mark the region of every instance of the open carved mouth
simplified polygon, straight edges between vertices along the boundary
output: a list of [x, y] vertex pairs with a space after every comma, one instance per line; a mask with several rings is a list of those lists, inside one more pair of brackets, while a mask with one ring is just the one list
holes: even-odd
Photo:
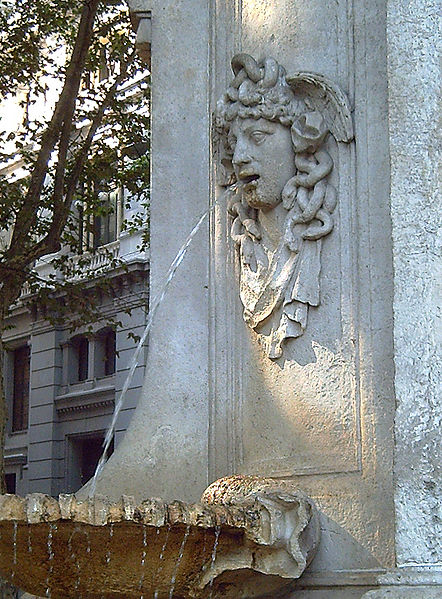
[[243, 185], [248, 185], [257, 181], [260, 177], [258, 174], [251, 174], [253, 175], [244, 176], [240, 176], [240, 181], [242, 184]]

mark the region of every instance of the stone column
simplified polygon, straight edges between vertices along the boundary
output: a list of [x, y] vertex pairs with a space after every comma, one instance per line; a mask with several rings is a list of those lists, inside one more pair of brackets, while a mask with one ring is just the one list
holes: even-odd
[[396, 598], [425, 599], [440, 596], [442, 583], [441, 470], [442, 457], [440, 439], [441, 422], [440, 387], [441, 374], [440, 361], [441, 334], [442, 328], [439, 309], [441, 297], [440, 238], [441, 216], [438, 142], [440, 110], [439, 105], [440, 70], [436, 48], [438, 36], [438, 3], [431, 0], [404, 1], [388, 0], [387, 5], [387, 32], [390, 154], [391, 158], [391, 209], [394, 267], [394, 345], [396, 406], [395, 427], [395, 513], [396, 527], [395, 542], [397, 570], [381, 579], [382, 589], [366, 594], [367, 599]]
[[442, 582], [442, 534], [440, 512], [442, 454], [440, 450], [441, 411], [439, 390], [441, 375], [440, 363], [441, 325], [439, 309], [441, 297], [440, 241], [441, 209], [439, 197], [439, 153], [437, 147], [440, 114], [439, 103], [440, 72], [436, 47], [438, 36], [438, 3], [430, 0], [407, 1], [389, 0], [387, 4], [387, 33], [391, 175], [391, 207], [394, 265], [394, 326], [396, 411], [394, 472], [395, 476], [396, 570], [380, 578], [381, 589], [363, 595], [368, 599], [429, 599], [440, 597]]
[[[118, 450], [108, 463], [96, 491], [116, 498], [125, 493], [138, 497], [159, 496], [165, 498], [197, 499], [208, 483], [208, 333], [208, 226], [206, 222], [196, 237], [159, 310], [150, 335], [145, 382], [137, 410], [130, 427]], [[130, 3], [136, 23], [140, 26], [138, 43], [145, 52], [149, 45], [144, 36], [151, 35], [152, 111], [151, 161], [152, 165], [151, 204], [150, 293], [151, 305], [163, 285], [169, 265], [200, 216], [209, 206], [209, 134], [210, 128], [208, 64], [209, 52], [209, 4], [205, 1], [138, 0]]]
[[440, 355], [442, 324], [439, 309], [441, 297], [440, 227], [441, 216], [438, 139], [440, 122], [440, 67], [436, 51], [438, 3], [430, 0], [405, 1], [388, 0], [389, 119], [391, 168], [391, 201], [395, 282], [394, 303], [395, 379], [397, 406], [395, 424], [396, 438], [395, 461], [396, 550], [398, 566], [440, 565], [442, 561], [442, 524], [438, 511], [442, 494], [442, 457], [440, 439], [442, 409], [440, 405]]

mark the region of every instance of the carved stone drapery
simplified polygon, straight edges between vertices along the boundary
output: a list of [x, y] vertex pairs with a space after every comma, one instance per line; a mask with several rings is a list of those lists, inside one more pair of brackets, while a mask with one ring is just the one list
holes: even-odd
[[320, 305], [321, 242], [333, 229], [333, 213], [337, 200], [336, 190], [327, 179], [333, 169], [333, 161], [324, 144], [329, 133], [339, 142], [350, 142], [353, 138], [352, 120], [346, 96], [338, 87], [321, 75], [310, 73], [297, 73], [288, 78], [284, 69], [271, 57], [258, 63], [248, 54], [237, 54], [232, 60], [234, 79], [218, 103], [216, 114], [216, 129], [222, 140], [222, 185], [226, 188], [227, 208], [232, 218], [231, 236], [238, 249], [240, 264], [240, 294], [245, 322], [255, 330], [267, 355], [272, 359], [282, 357], [284, 340], [301, 336], [307, 325], [309, 307]]

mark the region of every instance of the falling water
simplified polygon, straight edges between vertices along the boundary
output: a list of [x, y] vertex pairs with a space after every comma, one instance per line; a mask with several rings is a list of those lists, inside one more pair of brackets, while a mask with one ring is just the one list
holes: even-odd
[[[163, 567], [163, 563], [162, 563], [165, 551], [168, 541], [171, 529], [171, 525], [169, 523], [168, 526], [165, 539], [165, 540], [160, 553], [158, 570], [156, 576], [156, 580], [160, 580], [160, 575], [162, 571]], [[154, 599], [158, 599], [159, 591], [160, 590], [156, 589], [154, 595]]]
[[77, 525], [69, 537], [68, 542], [68, 547], [69, 555], [71, 555], [77, 571], [77, 576], [74, 588], [75, 591], [77, 591], [80, 585], [81, 581], [81, 568], [76, 554], [72, 546], [72, 540], [74, 536], [79, 530]]
[[89, 495], [93, 496], [95, 492], [97, 479], [104, 466], [108, 452], [114, 433], [118, 417], [124, 403], [128, 389], [136, 369], [141, 352], [150, 331], [155, 315], [165, 296], [169, 286], [175, 275], [177, 269], [183, 260], [194, 237], [197, 233], [205, 219], [215, 207], [215, 203], [203, 213], [179, 250], [171, 264], [168, 270], [165, 281], [160, 291], [153, 300], [145, 329], [140, 339], [130, 363], [130, 368], [118, 400], [115, 406], [113, 417], [110, 425], [107, 431], [103, 445], [103, 451], [97, 466], [90, 486]]
[[108, 548], [106, 554], [106, 564], [109, 564], [111, 559], [111, 555], [112, 541], [114, 530], [114, 523], [111, 523], [110, 526], [109, 535]]
[[17, 530], [18, 526], [17, 521], [14, 521], [13, 526], [13, 564], [11, 577], [11, 581], [13, 581], [15, 577], [15, 573], [17, 562]]
[[91, 545], [90, 534], [88, 529], [86, 529], [86, 533], [87, 543], [86, 551], [88, 559], [89, 559], [89, 555], [91, 551]]
[[28, 552], [31, 553], [32, 553], [32, 541], [31, 536], [32, 528], [29, 524], [28, 526]]
[[209, 588], [210, 588], [210, 592], [209, 599], [212, 599], [213, 595], [214, 570], [215, 563], [217, 552], [220, 534], [221, 530], [220, 526], [215, 527], [215, 537], [211, 560], [211, 578]]
[[204, 530], [203, 537], [203, 542], [202, 555], [205, 560], [206, 549], [207, 545], [207, 530]]
[[[86, 559], [89, 563], [90, 559], [91, 547], [91, 540], [89, 528], [86, 525], [85, 529], [86, 541], [87, 541], [86, 550]], [[92, 581], [93, 571], [91, 567], [89, 570], [88, 585], [91, 585]]]
[[171, 586], [169, 595], [169, 599], [173, 599], [173, 594], [175, 589], [176, 579], [180, 564], [182, 560], [184, 553], [185, 546], [190, 533], [190, 525], [187, 525], [185, 533], [180, 548], [179, 556], [178, 557], [171, 580]]
[[[145, 570], [144, 572], [145, 563], [147, 552], [147, 526], [143, 526], [143, 547], [141, 563], [141, 569], [142, 571], [139, 584], [139, 590], [142, 591], [142, 587], [144, 582]], [[140, 599], [144, 599], [144, 594], [140, 594]]]
[[46, 591], [45, 596], [50, 599], [51, 593], [50, 586], [53, 573], [53, 562], [54, 558], [53, 545], [52, 546], [53, 540], [53, 535], [55, 531], [56, 533], [57, 528], [55, 524], [50, 523], [49, 526], [47, 546], [48, 550], [48, 561], [49, 565], [48, 569], [48, 573], [46, 581]]

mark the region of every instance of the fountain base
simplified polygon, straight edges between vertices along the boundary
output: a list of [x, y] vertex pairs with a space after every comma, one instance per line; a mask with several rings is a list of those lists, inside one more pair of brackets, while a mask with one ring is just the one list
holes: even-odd
[[0, 573], [9, 581], [35, 595], [62, 599], [86, 596], [90, 599], [144, 598], [161, 599], [217, 598], [246, 599], [269, 596], [275, 597], [300, 576], [313, 556], [318, 542], [318, 529], [316, 511], [311, 501], [298, 491], [289, 491], [272, 481], [251, 477], [234, 477], [216, 482], [206, 491], [201, 504], [188, 504], [177, 501], [167, 504], [158, 499], [149, 499], [137, 505], [132, 498], [123, 496], [119, 502], [111, 503], [98, 497], [79, 502], [74, 495], [61, 495], [58, 501], [45, 495], [35, 494], [22, 498], [12, 495], [0, 496]]

